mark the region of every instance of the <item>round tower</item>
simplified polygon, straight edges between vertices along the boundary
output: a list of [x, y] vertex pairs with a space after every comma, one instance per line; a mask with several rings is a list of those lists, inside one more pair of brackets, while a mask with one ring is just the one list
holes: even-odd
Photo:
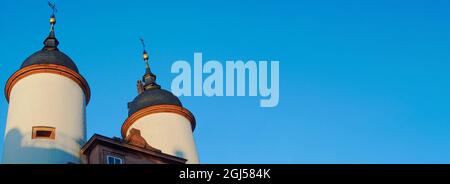
[[5, 94], [6, 98], [9, 103], [7, 120], [4, 141], [3, 163], [34, 164], [57, 164], [80, 163], [80, 150], [86, 139], [86, 130], [85, 109], [90, 97], [90, 90], [87, 82], [79, 73], [78, 69], [74, 62], [57, 47], [59, 43], [55, 36], [54, 27], [56, 19], [54, 14], [56, 10], [52, 4], [53, 13], [50, 19], [51, 28], [48, 36], [45, 40], [43, 49], [29, 56], [23, 63], [20, 69], [13, 74], [6, 83], [5, 90]]
[[160, 150], [165, 153], [186, 159], [188, 164], [198, 164], [199, 160], [193, 136], [193, 132], [196, 125], [195, 117], [190, 111], [183, 107], [179, 99], [170, 92], [163, 89], [156, 83], [156, 76], [151, 72], [148, 61], [148, 55], [144, 48], [143, 56], [146, 66], [146, 71], [142, 80], [137, 81], [138, 96], [132, 102], [128, 103], [128, 117], [123, 124], [121, 130], [122, 137], [126, 138], [132, 129], [136, 129], [140, 130], [142, 136], [151, 146]]

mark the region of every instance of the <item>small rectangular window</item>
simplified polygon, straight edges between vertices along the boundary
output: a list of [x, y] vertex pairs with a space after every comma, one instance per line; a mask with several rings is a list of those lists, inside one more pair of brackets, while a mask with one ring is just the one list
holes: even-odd
[[123, 159], [115, 156], [107, 155], [107, 164], [115, 165], [116, 164], [123, 164]]
[[36, 126], [32, 128], [32, 139], [48, 139], [55, 140], [55, 128], [53, 127]]

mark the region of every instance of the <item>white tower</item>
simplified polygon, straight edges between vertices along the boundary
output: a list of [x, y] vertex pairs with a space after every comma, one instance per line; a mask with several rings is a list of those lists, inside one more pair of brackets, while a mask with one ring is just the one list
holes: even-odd
[[143, 77], [143, 81], [138, 81], [138, 95], [133, 101], [128, 104], [129, 116], [123, 124], [121, 130], [122, 137], [126, 138], [132, 128], [140, 130], [142, 137], [153, 147], [159, 149], [164, 153], [180, 157], [187, 159], [187, 164], [195, 164], [199, 163], [198, 156], [193, 136], [193, 132], [195, 128], [196, 122], [192, 113], [183, 107], [179, 99], [170, 92], [162, 89], [155, 81], [157, 77], [151, 72], [148, 61], [148, 55], [144, 47], [144, 60], [146, 64], [146, 72]]
[[54, 11], [50, 19], [51, 28], [49, 36], [44, 41], [44, 48], [27, 58], [23, 63], [20, 69], [13, 74], [7, 82], [5, 89], [6, 98], [9, 103], [7, 123], [5, 131], [4, 144], [3, 163], [52, 164], [80, 163], [80, 150], [86, 139], [85, 109], [90, 97], [90, 90], [86, 81], [78, 72], [77, 66], [68, 56], [59, 51], [57, 47], [59, 43], [55, 36], [54, 27], [56, 20], [54, 15], [55, 10], [53, 5]]

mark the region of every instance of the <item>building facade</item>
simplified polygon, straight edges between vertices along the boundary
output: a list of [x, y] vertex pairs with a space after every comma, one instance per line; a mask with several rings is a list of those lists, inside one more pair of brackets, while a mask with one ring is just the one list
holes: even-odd
[[140, 131], [136, 129], [132, 129], [126, 139], [114, 138], [110, 138], [96, 134], [85, 144], [81, 150], [82, 158], [83, 163], [88, 164], [186, 164], [186, 159], [174, 156], [164, 153], [161, 150], [151, 147], [140, 134]]
[[156, 163], [179, 164], [185, 163], [192, 164], [199, 163], [193, 134], [196, 124], [195, 118], [191, 112], [183, 107], [179, 99], [170, 92], [161, 88], [156, 82], [156, 76], [150, 70], [148, 53], [144, 50], [143, 57], [146, 67], [143, 79], [137, 82], [138, 96], [128, 104], [128, 116], [120, 129], [122, 138], [109, 138], [96, 134], [87, 141], [86, 136], [86, 107], [90, 100], [90, 89], [88, 83], [80, 73], [74, 61], [68, 56], [58, 49], [59, 42], [55, 35], [56, 18], [53, 12], [50, 18], [50, 32], [44, 43], [44, 47], [27, 58], [20, 67], [8, 80], [5, 87], [5, 96], [9, 104], [4, 140], [3, 164], [101, 164], [105, 163], [114, 164], [141, 164]]

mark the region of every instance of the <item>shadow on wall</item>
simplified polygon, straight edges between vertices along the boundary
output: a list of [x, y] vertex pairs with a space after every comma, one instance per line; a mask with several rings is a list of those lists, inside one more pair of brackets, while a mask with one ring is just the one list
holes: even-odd
[[36, 141], [40, 141], [41, 144], [39, 146], [45, 145], [45, 147], [22, 146], [22, 142], [25, 135], [24, 135], [17, 129], [13, 129], [8, 132], [5, 138], [2, 163], [7, 164], [59, 164], [78, 163], [80, 162], [79, 158], [74, 156], [69, 153], [57, 148], [51, 148], [54, 143], [50, 142], [55, 140], [34, 140]]
[[186, 159], [185, 157], [185, 153], [183, 151], [179, 150], [178, 149], [175, 153], [175, 156]]

